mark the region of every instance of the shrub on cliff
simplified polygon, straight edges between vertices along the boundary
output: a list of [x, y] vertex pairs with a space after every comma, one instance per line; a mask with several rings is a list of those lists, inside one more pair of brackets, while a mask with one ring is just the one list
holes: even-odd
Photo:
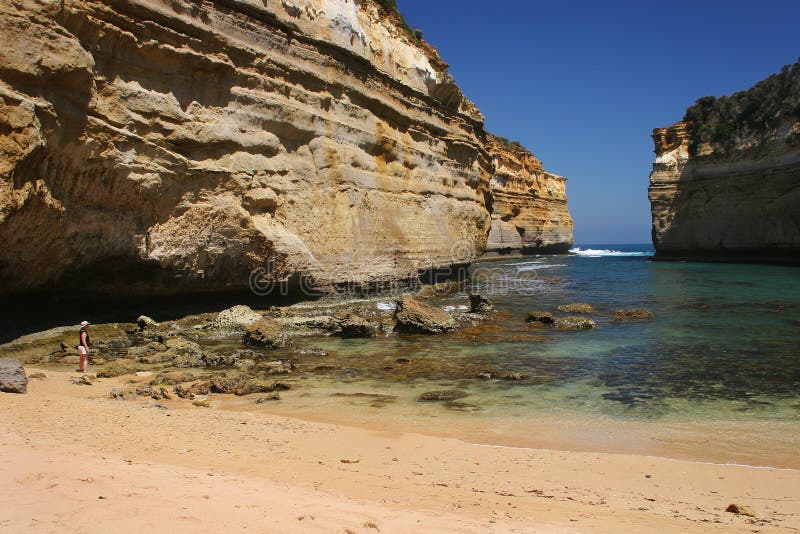
[[757, 148], [773, 138], [778, 127], [784, 120], [795, 121], [800, 120], [800, 59], [795, 64], [784, 66], [779, 73], [766, 78], [751, 88], [728, 96], [717, 98], [708, 96], [698, 99], [694, 105], [687, 109], [684, 119], [691, 141], [689, 149], [691, 155], [696, 155], [701, 144], [709, 143], [715, 152], [726, 154], [741, 146]]

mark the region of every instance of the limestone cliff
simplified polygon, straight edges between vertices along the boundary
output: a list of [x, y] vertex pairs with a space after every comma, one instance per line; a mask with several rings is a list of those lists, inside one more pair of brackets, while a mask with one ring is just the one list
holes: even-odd
[[649, 194], [653, 223], [652, 232], [657, 258], [800, 263], [800, 61], [745, 91], [721, 98], [705, 97], [688, 109], [683, 121], [669, 127], [655, 129], [653, 134], [656, 158], [650, 178]]
[[491, 225], [486, 248], [486, 254], [543, 253], [566, 253], [573, 242], [573, 223], [567, 207], [566, 178], [544, 171], [541, 163], [534, 155], [518, 144], [499, 137], [490, 136], [488, 146], [495, 163], [495, 170], [490, 182], [492, 197]]
[[416, 278], [420, 271], [468, 263], [484, 250], [490, 224], [492, 162], [480, 112], [463, 96], [434, 50], [408, 32], [398, 13], [373, 0], [6, 0], [0, 4], [0, 231], [0, 296], [43, 290], [144, 294], [247, 288], [252, 270], [269, 266], [269, 278], [311, 276], [320, 288], [345, 283], [368, 287], [391, 280]]

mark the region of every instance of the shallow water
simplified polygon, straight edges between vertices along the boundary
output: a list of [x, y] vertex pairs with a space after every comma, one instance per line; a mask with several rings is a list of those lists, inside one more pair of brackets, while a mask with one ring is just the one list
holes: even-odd
[[[292, 392], [293, 401], [270, 405], [269, 411], [410, 431], [432, 432], [490, 443], [671, 455], [697, 459], [800, 467], [796, 458], [800, 445], [800, 270], [777, 266], [650, 262], [648, 246], [584, 247], [569, 256], [531, 257], [474, 265], [472, 286], [457, 294], [438, 297], [435, 302], [447, 310], [465, 306], [469, 290], [489, 297], [499, 312], [483, 324], [444, 336], [389, 336], [371, 340], [305, 339], [298, 344], [323, 348], [329, 355], [302, 358], [292, 379], [298, 387]], [[596, 308], [596, 330], [564, 331], [524, 323], [528, 310], [550, 310], [569, 302], [588, 302]], [[615, 309], [641, 306], [655, 313], [654, 319], [616, 323], [611, 315]], [[468, 395], [450, 403], [417, 401], [423, 391], [460, 389]], [[479, 379], [476, 375], [484, 370], [499, 375], [521, 372], [523, 380]], [[390, 397], [345, 396], [350, 393], [379, 393]], [[376, 303], [376, 307], [388, 308], [388, 301]], [[718, 450], [708, 450], [710, 440]]]

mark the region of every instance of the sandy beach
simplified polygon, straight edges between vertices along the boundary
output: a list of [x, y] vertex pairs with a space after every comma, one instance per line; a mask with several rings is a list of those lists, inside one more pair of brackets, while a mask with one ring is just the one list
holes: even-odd
[[[267, 414], [198, 407], [185, 400], [164, 401], [160, 408], [151, 400], [112, 400], [108, 391], [131, 378], [100, 379], [90, 386], [72, 384], [73, 373], [45, 369], [46, 379], [31, 379], [27, 395], [2, 394], [5, 416], [0, 423], [0, 485], [0, 527], [3, 531], [66, 532], [214, 532], [231, 529], [255, 532], [400, 532], [423, 531], [490, 532], [601, 532], [637, 531], [796, 532], [800, 527], [800, 471], [692, 462], [645, 456], [482, 446], [448, 438], [393, 432], [391, 421], [372, 429], [313, 422]], [[731, 502], [748, 507], [755, 517], [724, 512]]]

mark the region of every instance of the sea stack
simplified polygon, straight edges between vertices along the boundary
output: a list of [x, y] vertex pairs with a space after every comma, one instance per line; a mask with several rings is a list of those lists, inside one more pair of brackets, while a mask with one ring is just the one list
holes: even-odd
[[124, 296], [248, 289], [252, 273], [264, 268], [257, 283], [306, 277], [324, 289], [343, 284], [368, 288], [470, 263], [485, 252], [490, 231], [500, 220], [515, 225], [513, 247], [538, 251], [563, 250], [571, 237], [571, 222], [566, 211], [563, 180], [539, 171], [519, 185], [489, 183], [500, 179], [494, 163], [514, 160], [491, 152], [496, 144], [484, 129], [482, 113], [460, 91], [437, 52], [404, 22], [392, 2], [311, 0], [281, 2], [166, 0], [39, 2], [23, 0], [0, 5], [0, 85], [0, 297], [46, 291]]
[[656, 158], [650, 178], [649, 196], [652, 214], [652, 236], [657, 259], [781, 263], [800, 264], [800, 61], [746, 90], [722, 98], [704, 97], [688, 109], [682, 121], [668, 127], [655, 129], [653, 133]]

